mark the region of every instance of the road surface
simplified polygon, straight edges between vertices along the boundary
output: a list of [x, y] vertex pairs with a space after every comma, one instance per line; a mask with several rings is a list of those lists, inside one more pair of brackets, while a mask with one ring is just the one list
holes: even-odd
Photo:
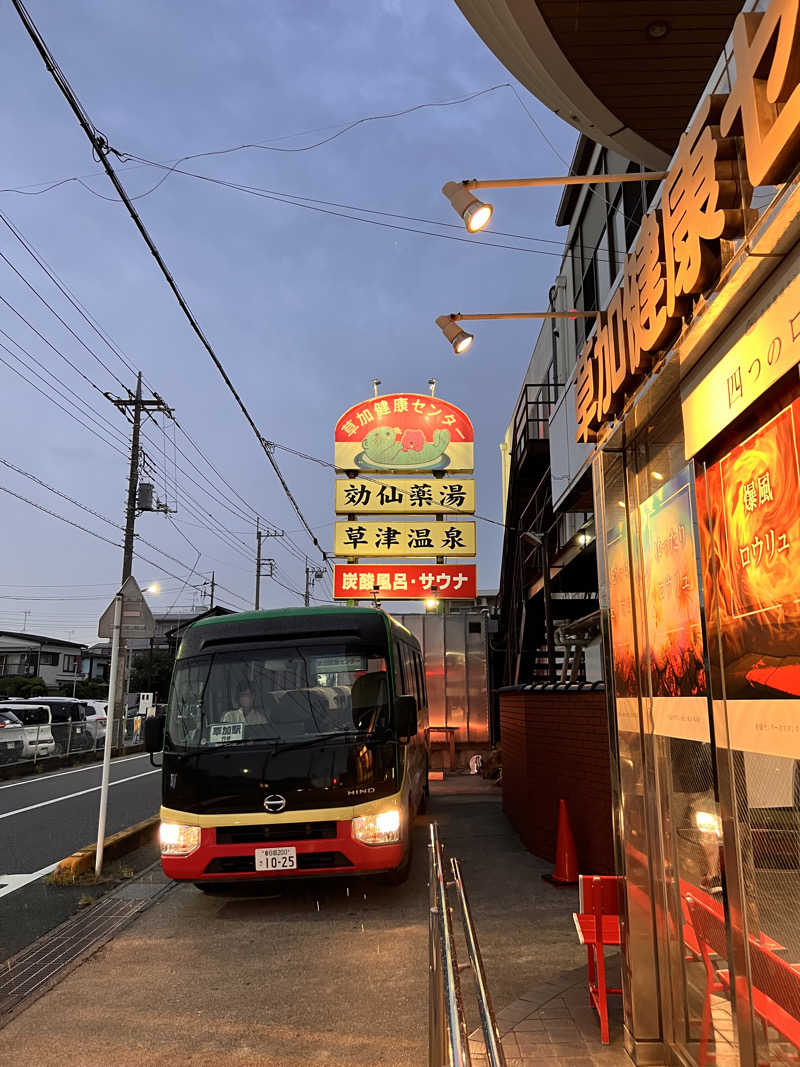
[[[75, 893], [45, 885], [42, 880], [61, 859], [96, 839], [102, 765], [98, 763], [15, 780], [0, 786], [0, 960], [5, 959], [66, 918], [75, 906]], [[157, 813], [160, 802], [160, 772], [152, 767], [146, 754], [118, 758], [112, 761], [107, 834], [112, 834]]]

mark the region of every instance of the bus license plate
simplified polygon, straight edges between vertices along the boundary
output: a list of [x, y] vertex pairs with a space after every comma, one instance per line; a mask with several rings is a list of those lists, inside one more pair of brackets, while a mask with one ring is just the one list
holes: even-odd
[[275, 872], [293, 870], [297, 869], [296, 847], [281, 847], [255, 849], [255, 870], [260, 871], [271, 871]]

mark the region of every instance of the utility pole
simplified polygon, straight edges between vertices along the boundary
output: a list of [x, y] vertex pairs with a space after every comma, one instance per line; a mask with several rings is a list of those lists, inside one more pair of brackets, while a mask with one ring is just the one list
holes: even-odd
[[310, 607], [311, 593], [314, 587], [315, 581], [323, 578], [325, 574], [324, 568], [315, 568], [309, 567], [308, 560], [306, 557], [305, 579], [304, 607]]
[[257, 543], [255, 598], [254, 609], [260, 611], [260, 583], [262, 577], [273, 577], [275, 559], [262, 559], [262, 544], [264, 538], [279, 537], [285, 536], [285, 531], [272, 528], [261, 530], [260, 525], [260, 520], [257, 516], [256, 538]]
[[260, 591], [261, 569], [262, 547], [262, 533], [260, 529], [260, 519], [257, 518], [256, 538], [257, 542], [256, 573], [255, 596], [254, 608], [257, 612], [260, 608]]
[[212, 570], [211, 578], [210, 583], [210, 609], [214, 609], [215, 591], [215, 571]]
[[[154, 510], [151, 503], [142, 508], [137, 508], [137, 501], [139, 485], [140, 437], [142, 412], [149, 410], [161, 411], [171, 417], [172, 411], [158, 394], [154, 393], [152, 399], [142, 399], [142, 373], [138, 372], [135, 394], [129, 393], [127, 398], [115, 397], [109, 393], [104, 394], [108, 400], [124, 414], [131, 408], [133, 413], [128, 484], [125, 513], [125, 526], [121, 586], [132, 573], [135, 533], [135, 523], [138, 510]], [[119, 751], [124, 750], [124, 726], [127, 712], [126, 693], [126, 642], [121, 638], [119, 653], [121, 666], [116, 675], [116, 685], [114, 705], [115, 714], [120, 716], [120, 734], [114, 747]], [[113, 732], [114, 722], [109, 722], [106, 727]]]
[[23, 632], [26, 632], [28, 618], [32, 612], [30, 609], [23, 611], [24, 618], [23, 625]]

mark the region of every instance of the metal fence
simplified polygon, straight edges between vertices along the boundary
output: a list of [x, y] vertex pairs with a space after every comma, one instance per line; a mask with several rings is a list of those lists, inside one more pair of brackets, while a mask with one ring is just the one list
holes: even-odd
[[[438, 823], [430, 824], [429, 855], [429, 1067], [469, 1067], [472, 1063], [460, 980], [461, 972], [472, 970], [485, 1055], [490, 1067], [505, 1067], [506, 1063], [489, 992], [479, 946], [458, 860], [453, 857], [450, 861], [452, 880], [446, 881], [442, 851], [438, 833]], [[468, 962], [459, 965], [454, 934], [452, 911], [448, 897], [449, 888], [454, 891], [459, 909]]]
[[[17, 726], [7, 725], [0, 729], [0, 778], [4, 771], [20, 771], [27, 765], [32, 770], [48, 763], [69, 758], [87, 757], [96, 754], [98, 758], [102, 756], [107, 726], [84, 721], [69, 721]], [[144, 716], [128, 717], [125, 721], [117, 719], [113, 724], [112, 748], [117, 751], [142, 744], [144, 731]]]

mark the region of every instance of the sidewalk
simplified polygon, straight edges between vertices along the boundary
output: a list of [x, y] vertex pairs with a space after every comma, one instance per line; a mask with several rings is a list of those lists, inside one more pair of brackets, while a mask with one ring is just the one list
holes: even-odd
[[[578, 944], [572, 914], [577, 905], [577, 889], [556, 889], [540, 876], [551, 871], [551, 865], [526, 852], [502, 813], [500, 788], [479, 778], [465, 777], [432, 784], [432, 813], [440, 820], [440, 834], [447, 854], [459, 857], [485, 966], [489, 986], [509, 1067], [587, 1067], [594, 1064], [609, 1067], [632, 1067], [623, 1047], [621, 997], [609, 997], [611, 1044], [601, 1045], [597, 1015], [588, 1002], [585, 949]], [[469, 971], [462, 974], [462, 993], [471, 1018], [470, 1048], [475, 1066], [486, 1064]], [[609, 953], [609, 984], [618, 984], [618, 959]], [[457, 947], [460, 963], [468, 958], [459, 940]]]
[[[425, 840], [427, 817], [421, 817], [415, 831], [416, 851], [410, 882], [398, 889], [358, 880], [297, 883], [207, 897], [188, 884], [172, 888], [109, 943], [8, 1023], [0, 1037], [5, 1065], [116, 1064], [244, 1064], [262, 1067], [303, 1067], [307, 1064], [422, 1066], [427, 1062], [427, 901]], [[611, 1019], [612, 1046], [603, 1048], [585, 990], [585, 951], [578, 945], [571, 917], [577, 894], [555, 889], [540, 879], [549, 866], [526, 852], [501, 812], [499, 789], [480, 779], [456, 778], [432, 784], [431, 817], [437, 818], [446, 852], [460, 859], [510, 1067], [598, 1064], [631, 1067], [622, 1049], [619, 1010]], [[462, 973], [470, 1029], [478, 1025], [470, 974]]]

